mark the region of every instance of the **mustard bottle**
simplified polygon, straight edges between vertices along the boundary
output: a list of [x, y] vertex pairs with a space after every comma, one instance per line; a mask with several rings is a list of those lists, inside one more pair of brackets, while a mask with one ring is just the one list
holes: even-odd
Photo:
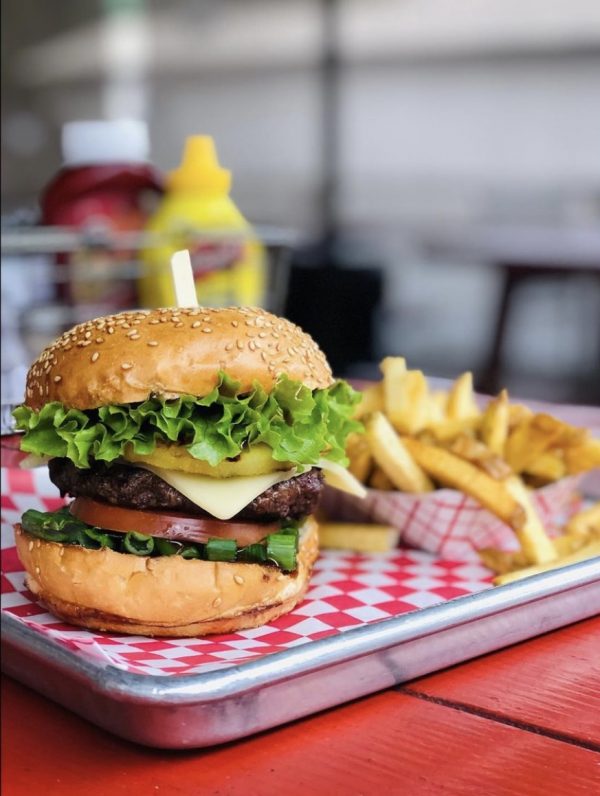
[[142, 254], [143, 272], [139, 282], [140, 305], [145, 307], [172, 306], [175, 302], [169, 266], [171, 256], [176, 250], [189, 249], [199, 304], [204, 306], [263, 305], [265, 300], [266, 280], [266, 262], [264, 248], [253, 233], [252, 227], [240, 212], [230, 197], [231, 173], [219, 164], [213, 139], [208, 136], [192, 136], [187, 138], [180, 166], [166, 177], [166, 193], [156, 212], [149, 220], [145, 230], [156, 236], [157, 244], [148, 247]]

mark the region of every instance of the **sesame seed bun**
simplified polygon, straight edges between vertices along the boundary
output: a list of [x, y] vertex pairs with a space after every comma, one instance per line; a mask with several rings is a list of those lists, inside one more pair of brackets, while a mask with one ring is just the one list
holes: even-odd
[[27, 375], [25, 404], [36, 411], [50, 401], [58, 401], [71, 408], [86, 410], [109, 404], [141, 403], [151, 395], [167, 397], [189, 394], [201, 397], [209, 393], [215, 385], [219, 369], [241, 383], [241, 391], [249, 391], [256, 380], [269, 392], [280, 374], [303, 383], [311, 389], [328, 387], [334, 382], [327, 360], [312, 338], [292, 323], [258, 308], [179, 308], [132, 311], [100, 318], [76, 326], [43, 351]]
[[36, 539], [24, 531], [20, 525], [15, 526], [15, 537], [19, 557], [25, 568], [28, 587], [45, 607], [65, 622], [96, 630], [154, 636], [200, 636], [208, 634], [233, 632], [262, 625], [291, 610], [303, 598], [318, 551], [318, 527], [312, 517], [302, 525], [297, 570], [287, 575], [275, 567], [256, 564], [186, 560], [178, 556], [150, 558], [115, 552], [109, 549], [95, 550]]

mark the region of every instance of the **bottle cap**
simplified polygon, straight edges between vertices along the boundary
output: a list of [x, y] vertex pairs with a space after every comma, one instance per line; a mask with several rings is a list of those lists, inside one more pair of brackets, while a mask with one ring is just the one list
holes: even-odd
[[77, 121], [66, 123], [62, 130], [62, 149], [64, 164], [68, 166], [113, 163], [147, 162], [149, 155], [149, 138], [147, 126], [143, 121], [129, 119], [115, 120]]
[[228, 193], [231, 183], [231, 173], [219, 164], [214, 141], [210, 136], [191, 136], [186, 139], [181, 165], [167, 176], [167, 188], [173, 191], [202, 191], [214, 193]]

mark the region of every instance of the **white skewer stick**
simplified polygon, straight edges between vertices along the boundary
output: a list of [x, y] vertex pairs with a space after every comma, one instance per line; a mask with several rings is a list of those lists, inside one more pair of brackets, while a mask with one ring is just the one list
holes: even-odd
[[175, 252], [172, 256], [170, 261], [173, 284], [176, 298], [176, 305], [179, 307], [197, 307], [198, 303], [191, 262], [189, 251], [187, 249]]

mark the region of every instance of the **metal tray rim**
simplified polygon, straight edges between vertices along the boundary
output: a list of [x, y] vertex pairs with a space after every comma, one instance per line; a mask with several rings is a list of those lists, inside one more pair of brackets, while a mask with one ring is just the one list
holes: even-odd
[[505, 585], [458, 597], [440, 604], [351, 629], [344, 632], [223, 669], [202, 673], [175, 676], [142, 674], [127, 672], [109, 664], [102, 666], [65, 648], [6, 614], [2, 615], [2, 641], [36, 653], [59, 668], [88, 680], [91, 688], [112, 698], [121, 695], [132, 701], [160, 704], [187, 704], [212, 701], [243, 694], [263, 684], [271, 684], [394, 646], [400, 643], [424, 637], [498, 613], [600, 580], [600, 556]]

